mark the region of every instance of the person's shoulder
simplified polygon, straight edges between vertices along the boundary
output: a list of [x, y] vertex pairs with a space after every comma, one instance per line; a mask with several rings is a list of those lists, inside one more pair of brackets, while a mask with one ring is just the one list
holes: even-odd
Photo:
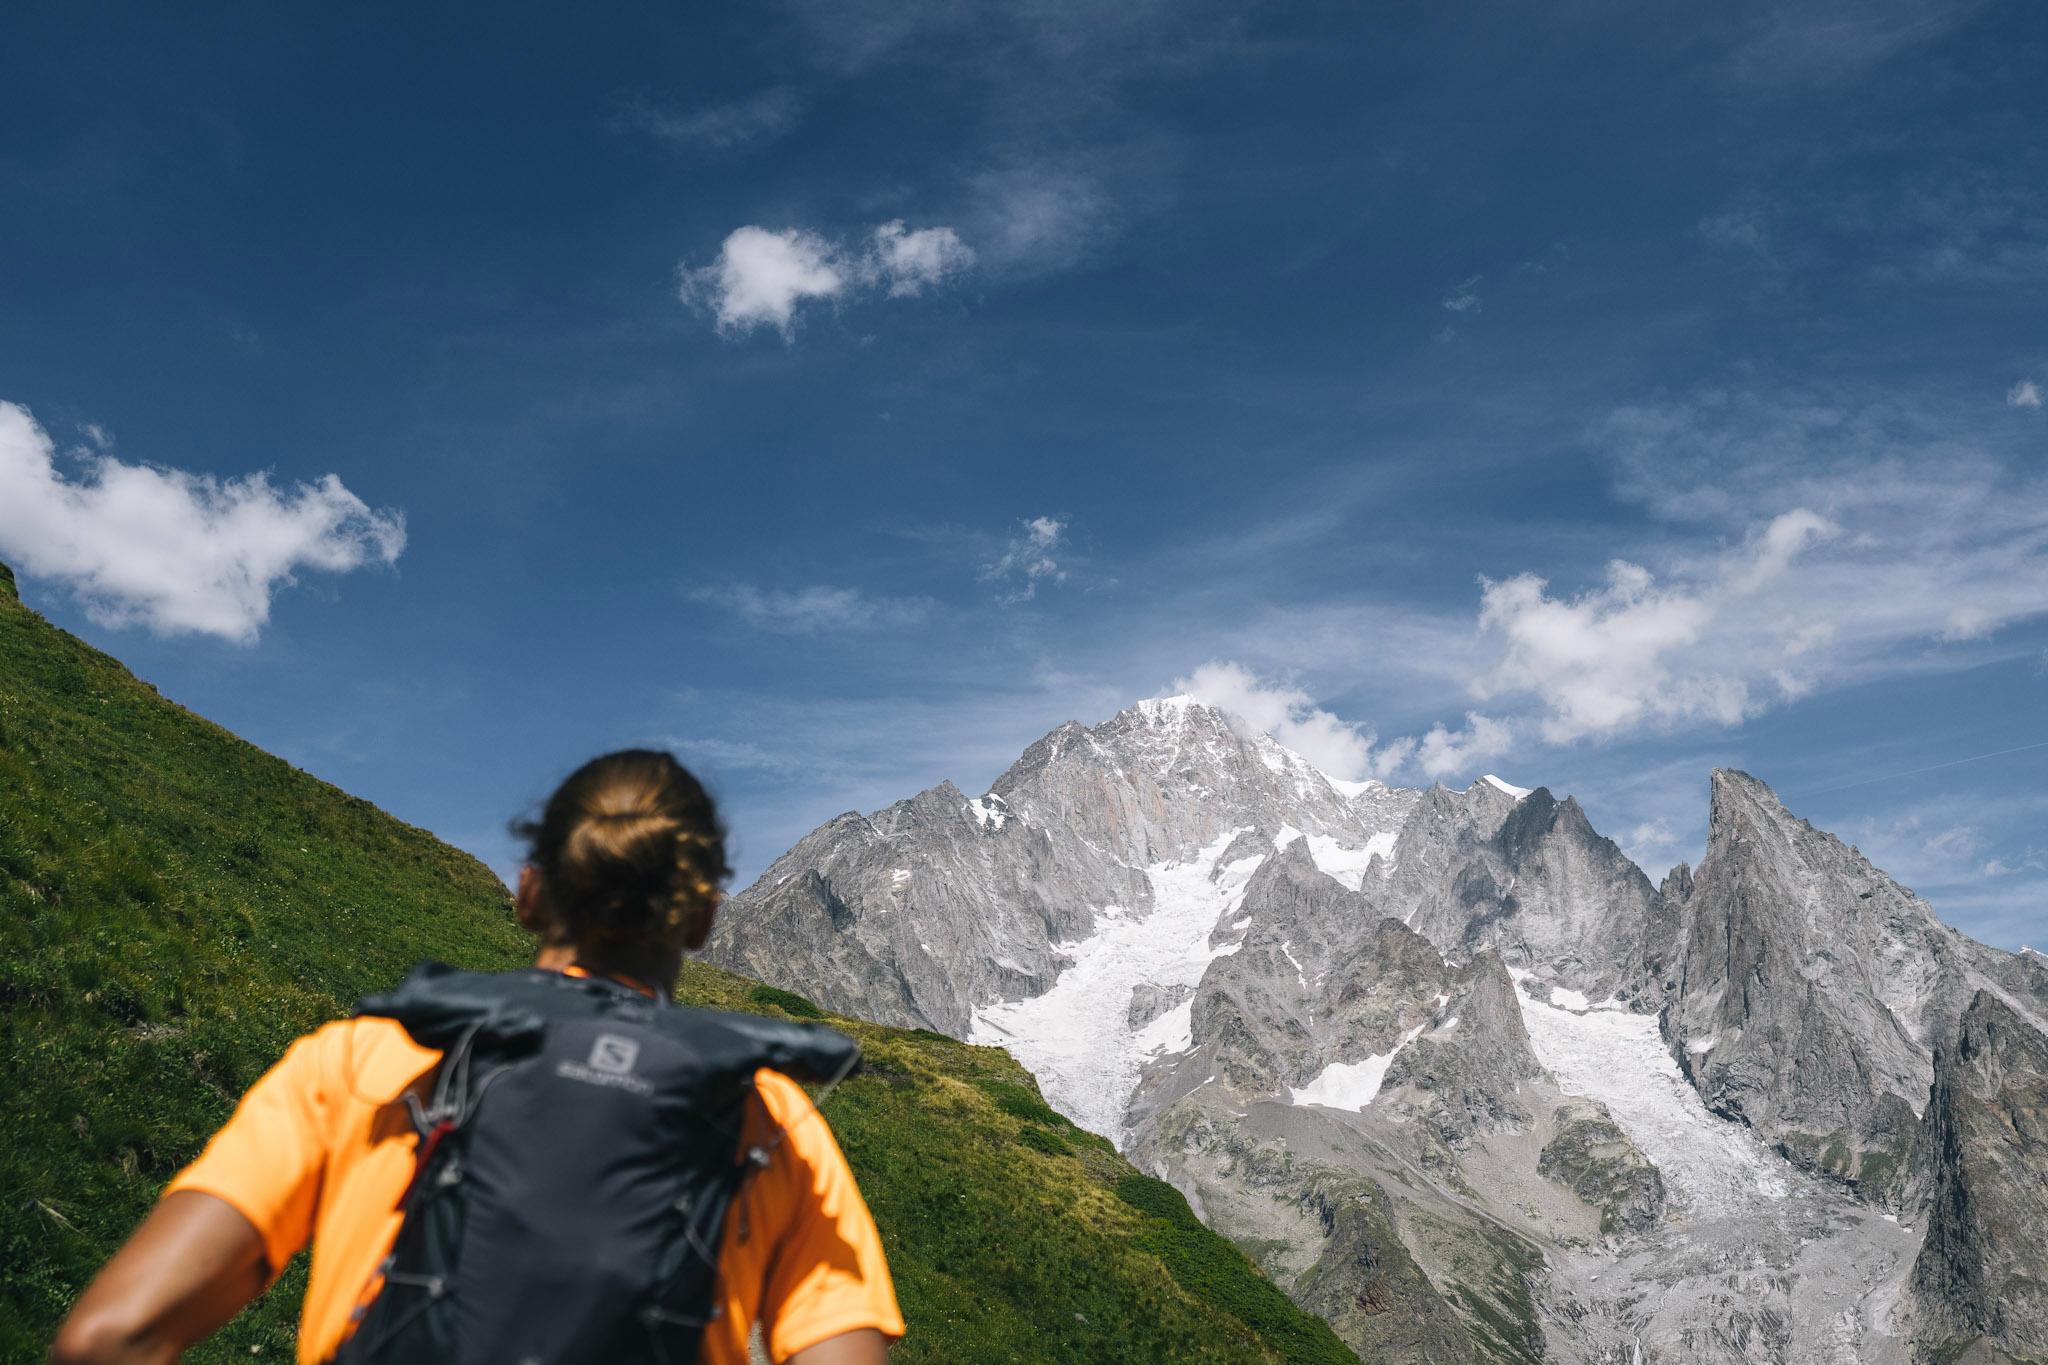
[[755, 1090], [770, 1118], [785, 1128], [817, 1112], [809, 1096], [799, 1083], [783, 1073], [763, 1067], [754, 1074]]
[[375, 1016], [353, 1016], [332, 1020], [320, 1025], [298, 1040], [311, 1050], [324, 1055], [347, 1050], [406, 1048], [425, 1053], [432, 1053], [414, 1043], [401, 1024], [390, 1018]]
[[280, 1067], [306, 1067], [324, 1081], [344, 1085], [355, 1097], [376, 1102], [389, 1102], [439, 1060], [440, 1052], [418, 1045], [397, 1021], [388, 1018], [365, 1016], [332, 1020], [299, 1039], [286, 1054]]
[[768, 1133], [755, 1129], [755, 1140], [769, 1139], [789, 1150], [806, 1164], [815, 1167], [843, 1164], [836, 1140], [828, 1123], [803, 1087], [788, 1075], [764, 1067], [755, 1074], [755, 1091], [768, 1124]]

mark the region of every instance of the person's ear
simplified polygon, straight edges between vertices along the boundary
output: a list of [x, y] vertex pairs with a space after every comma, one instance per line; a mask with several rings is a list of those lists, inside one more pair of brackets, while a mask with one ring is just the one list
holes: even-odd
[[549, 926], [545, 904], [544, 885], [538, 869], [530, 863], [521, 868], [514, 896], [515, 908], [519, 924], [530, 933], [545, 937]]

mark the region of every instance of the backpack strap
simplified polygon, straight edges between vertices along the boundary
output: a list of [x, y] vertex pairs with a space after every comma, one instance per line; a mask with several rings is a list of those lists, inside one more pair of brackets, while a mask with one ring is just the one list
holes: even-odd
[[402, 1025], [417, 1044], [450, 1053], [461, 1043], [485, 1045], [495, 1051], [517, 1053], [537, 1046], [545, 1026], [544, 1013], [506, 989], [508, 980], [524, 973], [491, 974], [463, 971], [438, 962], [421, 962], [390, 992], [362, 998], [353, 1015], [391, 1018]]

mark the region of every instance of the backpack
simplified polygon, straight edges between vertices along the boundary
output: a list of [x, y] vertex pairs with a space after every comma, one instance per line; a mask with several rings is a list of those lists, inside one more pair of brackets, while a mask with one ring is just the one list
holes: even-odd
[[727, 1212], [747, 1172], [769, 1162], [768, 1149], [741, 1150], [742, 1125], [755, 1071], [766, 1066], [801, 1080], [839, 1080], [858, 1066], [858, 1045], [824, 1026], [676, 1006], [609, 981], [542, 970], [478, 973], [425, 962], [391, 993], [362, 1000], [356, 1014], [394, 1019], [421, 1045], [443, 1051], [428, 1104], [410, 1090], [405, 1098], [420, 1136], [415, 1176], [400, 1202], [405, 1217], [383, 1269], [383, 1284], [331, 1365], [552, 1365], [573, 1360], [693, 1365], [715, 1305], [717, 1258]]

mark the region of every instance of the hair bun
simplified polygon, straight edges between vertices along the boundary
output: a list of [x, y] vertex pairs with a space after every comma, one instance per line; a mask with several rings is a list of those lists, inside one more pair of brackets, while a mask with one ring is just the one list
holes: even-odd
[[530, 860], [542, 875], [550, 913], [560, 937], [587, 945], [683, 947], [701, 941], [730, 870], [725, 861], [724, 837], [711, 799], [697, 779], [669, 753], [629, 749], [583, 764], [550, 798], [539, 821], [514, 827], [531, 841]]

